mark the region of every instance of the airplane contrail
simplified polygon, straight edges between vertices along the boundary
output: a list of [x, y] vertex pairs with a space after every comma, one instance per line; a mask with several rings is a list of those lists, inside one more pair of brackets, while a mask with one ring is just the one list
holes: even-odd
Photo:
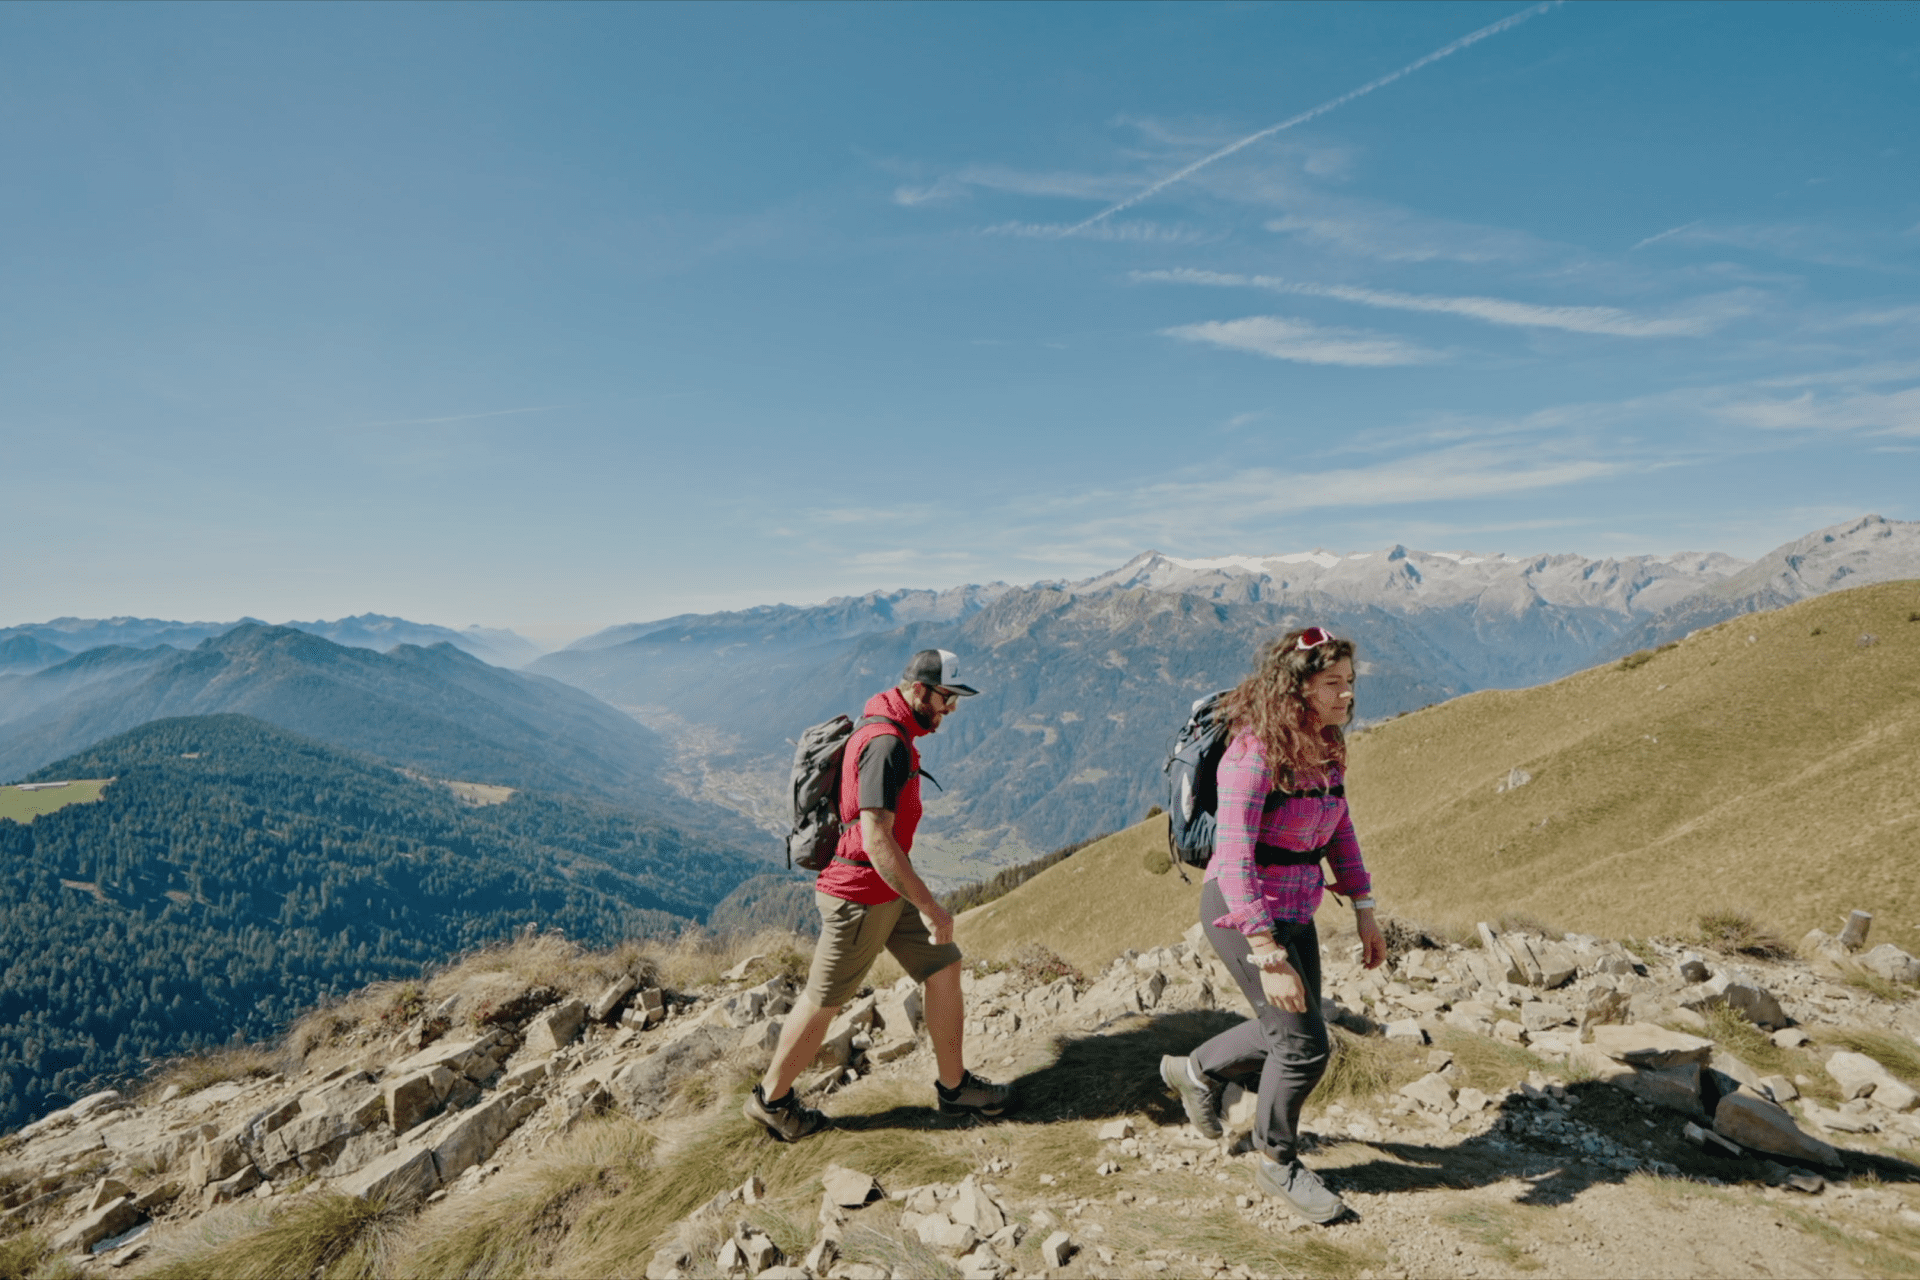
[[1351, 101], [1392, 83], [1423, 67], [1515, 26], [1554, 7], [1560, 0], [1545, 1], [1469, 34], [1399, 69], [1300, 114], [1227, 145], [1061, 232], [1061, 238], [1073, 235], [1139, 203], [1217, 161], [1261, 140], [1327, 113]]

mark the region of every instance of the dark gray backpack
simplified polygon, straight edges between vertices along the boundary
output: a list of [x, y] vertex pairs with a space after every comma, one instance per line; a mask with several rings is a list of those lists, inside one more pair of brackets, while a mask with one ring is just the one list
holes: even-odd
[[884, 716], [865, 716], [856, 724], [844, 713], [806, 730], [799, 738], [790, 777], [792, 828], [786, 840], [788, 866], [817, 872], [826, 868], [835, 855], [842, 827], [838, 805], [845, 750], [856, 729], [873, 724], [899, 725]]

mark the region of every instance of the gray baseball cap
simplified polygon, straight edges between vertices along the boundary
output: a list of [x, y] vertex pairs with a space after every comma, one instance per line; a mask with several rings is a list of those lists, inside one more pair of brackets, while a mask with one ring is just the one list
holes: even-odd
[[978, 690], [962, 682], [958, 658], [954, 653], [941, 649], [927, 649], [915, 653], [907, 664], [901, 681], [938, 687], [959, 695], [968, 696], [977, 694]]

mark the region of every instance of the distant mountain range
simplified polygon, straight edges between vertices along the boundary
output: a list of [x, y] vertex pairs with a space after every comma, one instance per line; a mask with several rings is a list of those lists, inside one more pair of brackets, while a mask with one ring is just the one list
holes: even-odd
[[729, 811], [677, 793], [661, 777], [669, 755], [656, 733], [592, 696], [548, 677], [494, 668], [445, 642], [426, 648], [400, 644], [384, 654], [338, 644], [300, 630], [246, 623], [188, 649], [103, 646], [32, 674], [0, 676], [0, 779], [16, 778], [111, 735], [163, 717], [238, 712], [339, 747], [366, 752], [439, 778], [595, 796], [648, 813], [670, 813], [679, 825], [703, 827], [737, 844], [770, 853], [773, 843]]
[[1920, 576], [1920, 525], [1868, 516], [1808, 535], [1751, 563], [1714, 552], [1590, 560], [1576, 555], [1507, 556], [1391, 550], [1349, 555], [1318, 551], [1279, 556], [1181, 559], [1149, 551], [1116, 570], [1081, 581], [876, 593], [811, 607], [773, 606], [610, 628], [529, 665], [623, 707], [661, 731], [675, 750], [670, 775], [687, 792], [733, 808], [771, 830], [782, 824], [790, 741], [802, 727], [848, 709], [893, 678], [912, 649], [936, 645], [958, 651], [982, 689], [927, 747], [928, 765], [949, 791], [932, 799], [922, 839], [926, 866], [944, 885], [981, 877], [995, 867], [1133, 820], [1160, 797], [1162, 751], [1192, 699], [1242, 677], [1259, 642], [1291, 623], [1318, 622], [1355, 637], [1362, 651], [1361, 717], [1375, 721], [1477, 689], [1527, 687], [1738, 614], [1843, 586]]
[[[162, 645], [186, 649], [243, 625], [267, 625], [251, 618], [222, 623], [172, 621], [126, 617], [91, 619], [64, 617], [45, 622], [0, 628], [0, 672], [22, 673], [42, 669], [83, 651], [106, 646], [144, 649]], [[287, 622], [286, 627], [321, 636], [341, 645], [385, 651], [400, 643], [425, 647], [445, 642], [494, 666], [521, 667], [538, 656], [542, 649], [513, 631], [472, 626], [461, 630], [370, 613], [331, 621]]]

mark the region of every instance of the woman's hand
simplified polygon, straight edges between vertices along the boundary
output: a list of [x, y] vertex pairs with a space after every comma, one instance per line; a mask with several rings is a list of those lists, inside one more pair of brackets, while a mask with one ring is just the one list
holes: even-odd
[[1365, 908], [1356, 913], [1357, 930], [1363, 949], [1363, 963], [1365, 968], [1371, 970], [1379, 967], [1386, 959], [1386, 944], [1372, 908]]
[[1276, 957], [1260, 957], [1263, 961], [1260, 981], [1263, 995], [1268, 1003], [1283, 1011], [1296, 1014], [1306, 1012], [1307, 1004], [1306, 990], [1300, 976], [1286, 960], [1283, 953], [1276, 953]]

